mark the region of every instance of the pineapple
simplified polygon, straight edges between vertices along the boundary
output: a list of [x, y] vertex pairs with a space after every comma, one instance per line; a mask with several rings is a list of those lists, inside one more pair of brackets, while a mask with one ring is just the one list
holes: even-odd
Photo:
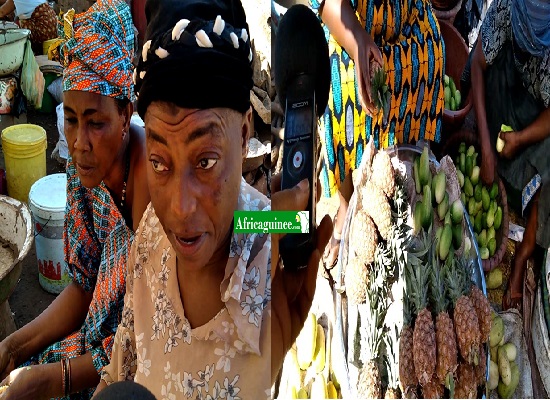
[[454, 390], [454, 376], [457, 366], [457, 348], [455, 332], [452, 320], [447, 313], [447, 300], [445, 294], [445, 285], [436, 252], [433, 252], [434, 256], [434, 262], [432, 270], [431, 285], [432, 298], [434, 302], [434, 308], [436, 315], [436, 319], [435, 326], [437, 354], [436, 372], [437, 382], [443, 385], [449, 389], [453, 398]]
[[374, 184], [372, 180], [369, 180], [361, 192], [363, 209], [369, 214], [375, 223], [382, 239], [386, 241], [389, 235], [392, 223], [392, 211], [388, 200], [383, 191]]
[[413, 330], [411, 326], [412, 321], [411, 306], [407, 293], [410, 290], [404, 291], [403, 302], [403, 306], [404, 324], [400, 334], [399, 345], [399, 376], [401, 392], [404, 394], [404, 397], [411, 398], [407, 396], [410, 394], [416, 397], [416, 388], [418, 381], [415, 374], [413, 356]]
[[442, 399], [444, 396], [444, 387], [438, 380], [436, 376], [433, 376], [431, 380], [422, 388], [423, 397], [426, 399]]
[[399, 179], [396, 179], [396, 188], [393, 199], [393, 203], [396, 209], [395, 218], [394, 222], [391, 227], [389, 237], [387, 242], [391, 255], [393, 267], [393, 274], [399, 276], [403, 276], [405, 267], [407, 260], [407, 251], [411, 238], [410, 232], [411, 228], [407, 224], [408, 215], [407, 204], [407, 196], [404, 187], [399, 183]]
[[384, 151], [382, 150], [377, 152], [377, 153], [374, 157], [372, 165], [372, 175], [371, 179], [373, 183], [383, 190], [387, 197], [391, 199], [394, 195], [395, 189], [395, 184], [393, 167], [389, 155]]
[[[469, 289], [470, 278], [466, 276], [466, 271], [460, 266], [456, 266], [453, 258], [450, 266], [446, 268], [446, 275], [445, 277], [448, 289], [449, 296], [454, 306], [453, 319], [459, 349], [462, 356], [469, 364], [477, 365], [479, 360], [479, 354], [480, 336], [478, 318], [470, 298], [465, 295], [467, 288]], [[467, 280], [468, 284], [464, 284]]]
[[357, 257], [349, 258], [344, 279], [346, 290], [346, 294], [351, 304], [361, 304], [365, 302], [367, 288], [369, 284], [368, 272], [368, 268], [361, 259]]
[[[383, 322], [385, 315], [385, 306], [379, 292], [370, 290], [367, 292], [366, 303], [360, 306], [361, 325], [359, 330], [361, 339], [361, 349], [360, 358], [362, 363], [362, 367], [358, 378], [357, 391], [358, 398], [382, 398], [381, 385], [381, 377], [378, 360], [383, 331]], [[378, 275], [375, 271], [374, 276]]]
[[486, 381], [487, 363], [487, 357], [485, 351], [485, 345], [481, 343], [479, 351], [480, 356], [479, 363], [475, 368], [475, 372], [477, 380], [477, 385], [480, 386], [484, 386]]
[[482, 291], [475, 285], [472, 285], [470, 294], [469, 296], [472, 303], [476, 312], [478, 319], [481, 338], [481, 342], [484, 343], [488, 341], [491, 328], [492, 317], [491, 314], [491, 308], [488, 299], [484, 296]]
[[427, 264], [422, 264], [417, 268], [407, 265], [407, 278], [410, 282], [412, 290], [410, 293], [412, 295], [417, 315], [413, 333], [413, 357], [416, 376], [421, 386], [425, 386], [431, 379], [435, 371], [436, 361], [436, 346], [435, 331], [431, 313], [428, 309], [428, 285], [429, 269]]
[[350, 235], [350, 246], [357, 257], [361, 258], [364, 264], [371, 264], [374, 260], [375, 251], [378, 243], [378, 237], [375, 225], [370, 216], [363, 210], [359, 210], [351, 222]]
[[476, 378], [474, 368], [473, 366], [465, 363], [460, 363], [458, 367], [457, 379], [457, 383], [455, 393], [455, 398], [464, 399], [469, 399], [476, 398], [477, 392]]
[[388, 331], [384, 338], [386, 350], [386, 355], [385, 359], [386, 363], [388, 378], [388, 386], [385, 395], [385, 399], [396, 399], [400, 398], [399, 391], [399, 356], [397, 352], [399, 344], [398, 331], [398, 327], [394, 325], [389, 327]]

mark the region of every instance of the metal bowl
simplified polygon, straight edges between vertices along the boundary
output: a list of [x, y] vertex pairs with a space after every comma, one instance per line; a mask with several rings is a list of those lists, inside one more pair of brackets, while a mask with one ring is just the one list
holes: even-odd
[[0, 195], [0, 239], [11, 246], [15, 252], [17, 256], [10, 267], [3, 271], [0, 271], [0, 305], [7, 300], [15, 288], [21, 274], [23, 261], [32, 246], [34, 238], [32, 220], [28, 207], [20, 201], [7, 196]]
[[[354, 394], [351, 387], [356, 386], [349, 381], [349, 370], [347, 362], [348, 357], [347, 344], [347, 308], [347, 301], [340, 290], [343, 286], [342, 272], [344, 267], [347, 263], [348, 253], [348, 240], [351, 217], [355, 212], [356, 208], [356, 196], [354, 192], [350, 200], [345, 223], [342, 232], [342, 238], [340, 247], [336, 273], [336, 286], [334, 293], [336, 313], [336, 317], [334, 334], [335, 338], [334, 343], [336, 347], [332, 357], [332, 367], [335, 373], [339, 377], [339, 381], [343, 398], [351, 398]], [[470, 223], [465, 209], [465, 215], [464, 219], [466, 227], [466, 234], [470, 239], [472, 245], [470, 253], [473, 263], [473, 274], [472, 279], [476, 285], [480, 288], [485, 296], [487, 295], [485, 279], [478, 247], [475, 238], [473, 228]], [[416, 157], [422, 153], [422, 148], [412, 145], [405, 144], [391, 147], [384, 150], [392, 157], [396, 156], [399, 160], [404, 161], [413, 162]], [[430, 162], [438, 166], [440, 166], [434, 155], [430, 151]], [[486, 348], [487, 360], [487, 367], [489, 364], [489, 352]], [[488, 377], [488, 367], [487, 368], [487, 379]]]

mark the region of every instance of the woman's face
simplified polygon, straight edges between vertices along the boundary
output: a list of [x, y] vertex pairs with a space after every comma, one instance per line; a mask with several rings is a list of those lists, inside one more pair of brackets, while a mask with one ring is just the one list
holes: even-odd
[[168, 238], [186, 270], [196, 270], [205, 267], [213, 257], [224, 253], [223, 246], [228, 236], [238, 199], [242, 170], [242, 161], [249, 133], [251, 113], [241, 114], [232, 110], [219, 108], [202, 110], [181, 108], [167, 103], [153, 102], [149, 107], [145, 116], [145, 123], [148, 167], [147, 175], [152, 204]]
[[110, 173], [116, 169], [115, 163], [124, 152], [123, 139], [123, 132], [128, 132], [130, 117], [129, 107], [120, 112], [115, 99], [90, 92], [76, 91], [66, 91], [64, 95], [64, 129], [69, 151], [82, 184], [89, 188], [95, 187], [108, 178]]

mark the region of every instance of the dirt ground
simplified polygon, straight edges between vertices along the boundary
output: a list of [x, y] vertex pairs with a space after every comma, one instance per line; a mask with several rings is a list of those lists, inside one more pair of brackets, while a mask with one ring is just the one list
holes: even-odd
[[[14, 317], [15, 322], [18, 328], [22, 327], [41, 313], [56, 297], [43, 290], [39, 283], [38, 276], [38, 268], [34, 243], [32, 249], [23, 262], [23, 270], [19, 281], [14, 292], [9, 299], [9, 304]], [[64, 166], [57, 161], [51, 158], [51, 153], [55, 147], [58, 139], [58, 135], [55, 112], [51, 114], [43, 114], [33, 110], [29, 110], [27, 114], [27, 122], [41, 126], [47, 131], [46, 170], [48, 175], [61, 172], [64, 172]], [[0, 168], [5, 169], [4, 158], [3, 152], [0, 152]]]

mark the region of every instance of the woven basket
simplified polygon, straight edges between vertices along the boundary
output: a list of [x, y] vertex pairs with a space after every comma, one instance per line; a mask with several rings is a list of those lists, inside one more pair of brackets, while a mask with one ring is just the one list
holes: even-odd
[[[498, 204], [502, 207], [503, 215], [501, 227], [495, 232], [495, 236], [497, 243], [497, 248], [492, 258], [482, 261], [483, 268], [485, 272], [489, 272], [498, 266], [501, 262], [506, 251], [507, 240], [509, 231], [509, 214], [506, 191], [503, 182], [497, 174], [495, 177], [498, 183], [499, 193]], [[461, 142], [465, 142], [467, 146], [473, 145], [480, 150], [479, 140], [477, 135], [470, 131], [464, 130], [459, 130], [448, 138], [443, 148], [443, 154], [448, 154], [454, 160]]]

